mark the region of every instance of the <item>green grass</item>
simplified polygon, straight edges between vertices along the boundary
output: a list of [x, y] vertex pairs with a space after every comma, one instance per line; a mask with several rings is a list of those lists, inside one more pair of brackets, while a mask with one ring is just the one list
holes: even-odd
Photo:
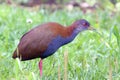
[[[22, 35], [37, 25], [47, 22], [57, 22], [61, 24], [66, 26], [71, 24], [77, 19], [84, 18], [90, 22], [92, 26], [97, 29], [97, 32], [89, 31], [85, 31], [81, 33], [76, 37], [74, 41], [69, 44], [62, 47], [53, 55], [43, 60], [43, 75], [42, 80], [57, 80], [58, 78], [58, 65], [60, 65], [61, 78], [63, 79], [64, 77], [64, 52], [67, 51], [68, 53], [68, 80], [107, 80], [112, 77], [113, 80], [120, 80], [120, 54], [119, 56], [120, 50], [120, 26], [119, 21], [120, 23], [120, 17], [118, 12], [117, 12], [112, 15], [112, 11], [111, 11], [107, 9], [103, 11], [99, 9], [95, 11], [97, 12], [84, 14], [78, 9], [76, 9], [72, 11], [67, 11], [66, 9], [62, 10], [59, 10], [52, 13], [46, 10], [42, 9], [41, 9], [37, 11], [30, 11], [27, 9], [10, 6], [4, 5], [0, 5], [0, 80], [40, 80], [40, 76], [38, 66], [39, 59], [35, 59], [30, 61], [20, 62], [17, 58], [16, 60], [12, 59], [12, 54], [16, 47]], [[26, 23], [27, 19], [31, 19], [33, 23]]]

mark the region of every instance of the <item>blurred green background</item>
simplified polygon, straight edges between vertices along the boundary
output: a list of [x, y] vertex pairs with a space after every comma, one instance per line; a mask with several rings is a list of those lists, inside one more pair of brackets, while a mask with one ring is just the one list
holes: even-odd
[[[58, 68], [60, 71], [60, 80], [64, 80], [64, 54], [67, 50], [68, 54], [68, 61], [67, 74], [68, 80], [120, 80], [120, 0], [91, 0], [93, 1], [87, 0], [23, 0], [1, 0], [0, 3], [0, 80], [58, 80]], [[97, 30], [96, 32], [92, 31], [85, 31], [81, 33], [77, 36], [73, 42], [62, 47], [53, 55], [43, 60], [43, 76], [41, 79], [39, 72], [38, 63], [40, 59], [36, 59], [28, 61], [22, 62], [17, 59], [16, 60], [12, 59], [12, 56], [13, 52], [16, 48], [22, 35], [31, 29], [40, 24], [47, 22], [57, 22], [65, 26], [71, 25], [75, 20], [83, 18], [89, 21], [93, 27]], [[57, 67], [60, 65], [60, 68]]]

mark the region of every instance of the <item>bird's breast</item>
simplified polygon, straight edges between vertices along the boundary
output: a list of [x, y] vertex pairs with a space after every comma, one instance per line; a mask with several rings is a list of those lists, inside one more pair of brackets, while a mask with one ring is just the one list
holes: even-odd
[[53, 52], [54, 54], [56, 50], [57, 51], [61, 46], [66, 44], [72, 41], [74, 38], [75, 37], [71, 36], [64, 38], [63, 37], [59, 35], [60, 36], [58, 36], [52, 40], [48, 46], [48, 47], [41, 57], [41, 58], [45, 58], [53, 54]]

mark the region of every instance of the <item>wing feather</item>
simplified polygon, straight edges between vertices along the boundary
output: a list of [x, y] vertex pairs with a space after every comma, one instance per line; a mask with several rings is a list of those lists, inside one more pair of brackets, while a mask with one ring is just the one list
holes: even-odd
[[59, 32], [53, 29], [56, 29], [55, 26], [49, 25], [49, 26], [45, 24], [39, 26], [35, 28], [34, 28], [22, 36], [22, 37], [19, 44], [18, 43], [18, 47], [19, 55], [17, 55], [17, 51], [16, 49], [13, 55], [13, 58], [19, 57], [20, 59], [20, 56], [22, 60], [27, 60], [36, 58], [41, 56], [47, 48], [50, 42], [58, 35], [59, 35]]

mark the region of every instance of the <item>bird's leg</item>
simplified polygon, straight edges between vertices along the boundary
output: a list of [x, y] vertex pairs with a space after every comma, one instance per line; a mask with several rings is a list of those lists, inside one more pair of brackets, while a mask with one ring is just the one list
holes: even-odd
[[39, 65], [40, 75], [42, 78], [42, 58], [39, 63]]

